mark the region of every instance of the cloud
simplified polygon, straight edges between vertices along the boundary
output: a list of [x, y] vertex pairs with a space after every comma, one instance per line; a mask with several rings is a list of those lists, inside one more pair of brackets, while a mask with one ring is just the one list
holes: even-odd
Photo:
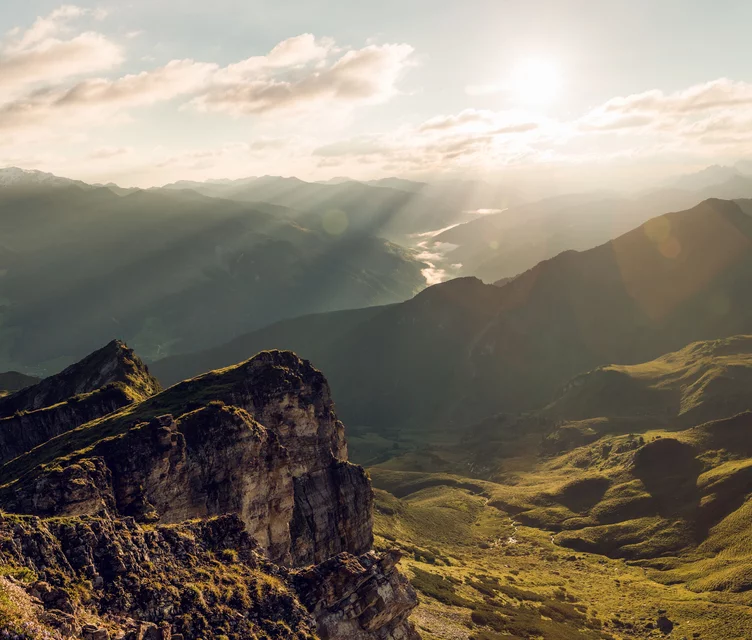
[[494, 112], [485, 110], [467, 109], [457, 114], [435, 116], [425, 122], [418, 128], [421, 132], [454, 129], [468, 125], [478, 125], [485, 126], [494, 120]]
[[723, 78], [710, 82], [693, 86], [685, 90], [669, 94], [656, 90], [610, 100], [601, 107], [602, 111], [608, 113], [634, 113], [672, 115], [698, 113], [724, 108], [732, 108], [752, 105], [752, 84], [736, 82]]
[[338, 47], [332, 39], [303, 34], [280, 42], [265, 55], [252, 57], [221, 67], [217, 64], [190, 60], [174, 60], [161, 67], [115, 78], [89, 77], [98, 72], [115, 67], [124, 59], [122, 48], [101, 34], [88, 31], [77, 35], [69, 33], [75, 20], [102, 18], [94, 12], [72, 5], [66, 5], [38, 20], [26, 30], [15, 29], [0, 50], [0, 129], [5, 132], [4, 146], [31, 140], [35, 136], [40, 140], [59, 137], [62, 130], [73, 131], [101, 124], [122, 123], [131, 120], [130, 110], [181, 97], [188, 99], [179, 108], [236, 115], [291, 111], [296, 112], [317, 110], [322, 116], [361, 105], [383, 102], [396, 93], [396, 83], [413, 51], [410, 46], [394, 44], [370, 45], [360, 49], [346, 50]]
[[695, 134], [710, 127], [722, 127], [729, 131], [739, 128], [741, 118], [748, 119], [749, 109], [752, 105], [752, 84], [721, 78], [713, 81], [697, 85], [672, 93], [665, 93], [659, 90], [653, 90], [627, 96], [616, 97], [593, 109], [580, 120], [579, 127], [584, 130], [597, 131], [636, 130], [651, 130], [657, 133]]
[[41, 17], [27, 30], [16, 29], [10, 32], [6, 42], [0, 43], [0, 95], [11, 95], [37, 83], [62, 80], [70, 77], [113, 68], [123, 60], [123, 53], [120, 47], [102, 35], [94, 32], [85, 32], [67, 39], [58, 38], [72, 20], [92, 13], [75, 5], [65, 5], [45, 17]]
[[333, 158], [345, 156], [356, 156], [379, 155], [388, 154], [392, 147], [378, 136], [371, 136], [369, 137], [360, 137], [324, 145], [314, 149], [313, 154], [320, 157], [329, 157]]
[[64, 5], [53, 11], [47, 16], [38, 18], [30, 28], [23, 32], [18, 28], [11, 34], [18, 37], [13, 39], [7, 46], [10, 51], [14, 51], [27, 49], [32, 46], [49, 39], [63, 29], [66, 23], [70, 20], [84, 15], [88, 12], [80, 7], [72, 5]]
[[123, 147], [103, 146], [105, 147], [100, 147], [89, 153], [87, 157], [94, 160], [107, 160], [132, 154], [133, 153], [133, 149], [129, 147]]
[[298, 68], [307, 64], [324, 60], [331, 52], [336, 51], [334, 41], [327, 38], [317, 40], [313, 34], [307, 33], [281, 41], [266, 56], [254, 56], [236, 63], [230, 64], [217, 74], [217, 81], [222, 81], [230, 83], [236, 82], [241, 83], [246, 80], [284, 68]]
[[381, 103], [396, 94], [396, 83], [414, 50], [409, 45], [399, 44], [371, 45], [361, 49], [348, 51], [330, 63], [325, 56], [334, 49], [331, 43], [318, 43], [307, 35], [280, 43], [264, 60], [255, 58], [227, 67], [216, 74], [214, 85], [192, 100], [191, 105], [201, 112], [222, 112], [234, 115], [262, 114], [274, 111], [308, 109], [326, 104], [327, 109]]
[[211, 75], [217, 69], [217, 65], [186, 60], [174, 60], [163, 67], [133, 75], [127, 75], [115, 80], [99, 79], [85, 80], [63, 89], [56, 88], [39, 90], [26, 97], [0, 105], [0, 129], [12, 129], [40, 126], [51, 123], [68, 123], [89, 124], [102, 121], [125, 109], [149, 105], [195, 91], [204, 86]]
[[320, 159], [320, 166], [327, 167], [356, 163], [365, 164], [380, 164], [392, 171], [444, 171], [460, 167], [469, 168], [493, 165], [502, 166], [523, 157], [538, 153], [533, 146], [555, 135], [555, 124], [540, 117], [517, 111], [498, 111], [467, 109], [458, 113], [436, 116], [416, 125], [403, 127], [396, 131], [362, 136], [317, 147], [312, 153]]
[[[173, 60], [160, 66], [145, 57], [130, 62], [143, 65], [143, 71], [126, 75], [114, 71], [125, 59], [125, 48], [141, 31], [121, 33], [119, 43], [97, 31], [96, 21], [105, 17], [103, 12], [68, 4], [62, 6], [23, 28], [15, 28], [0, 41], [0, 151], [11, 157], [37, 157], [52, 138], [61, 145], [74, 144], [94, 126], [135, 122], [136, 110], [171, 101], [174, 110], [234, 116], [256, 116], [251, 139], [180, 153], [173, 149], [152, 153], [117, 145], [86, 149], [80, 153], [88, 162], [111, 161], [111, 165], [153, 161], [153, 166], [168, 171], [222, 171], [266, 160], [278, 167], [326, 167], [379, 172], [472, 170], [557, 163], [573, 165], [606, 161], [633, 162], [668, 156], [707, 156], [713, 159], [752, 152], [752, 84], [722, 78], [673, 92], [653, 90], [612, 98], [580, 114], [557, 120], [526, 111], [471, 108], [436, 115], [389, 130], [369, 132], [339, 140], [331, 131], [341, 127], [342, 116], [357, 107], [382, 103], [399, 94], [403, 75], [414, 64], [414, 49], [408, 44], [369, 44], [361, 48], [344, 48], [331, 39], [305, 33], [282, 41], [262, 55], [255, 55], [225, 65], [193, 60]], [[469, 97], [505, 92], [501, 85], [469, 85], [463, 88]], [[299, 113], [317, 125], [290, 137]]]

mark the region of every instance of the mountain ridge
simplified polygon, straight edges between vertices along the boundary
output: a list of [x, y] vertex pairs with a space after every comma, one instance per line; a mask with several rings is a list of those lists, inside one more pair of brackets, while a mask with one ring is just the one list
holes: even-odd
[[[61, 637], [169, 638], [179, 634], [189, 640], [229, 634], [244, 638], [265, 637], [306, 640], [319, 637], [331, 640], [420, 640], [408, 616], [418, 602], [414, 591], [396, 566], [402, 554], [392, 550], [379, 553], [372, 550], [372, 490], [365, 470], [348, 462], [344, 427], [336, 416], [327, 381], [312, 365], [289, 352], [269, 351], [231, 368], [212, 372], [151, 395], [58, 435], [1, 467], [6, 484], [0, 489], [0, 558], [4, 568], [0, 580], [0, 624], [13, 629], [11, 622]], [[136, 359], [125, 345], [116, 340], [58, 377], [58, 393], [111, 384], [113, 351]], [[51, 379], [34, 393], [21, 393], [14, 403], [54, 401]], [[5, 575], [24, 575], [28, 581], [10, 581]]]
[[[742, 291], [752, 282], [752, 219], [734, 203], [712, 199], [692, 209], [659, 217], [604, 245], [582, 252], [568, 251], [540, 264], [499, 288], [473, 279], [462, 279], [429, 288], [408, 302], [363, 313], [336, 316], [332, 333], [316, 319], [297, 319], [250, 334], [224, 347], [195, 356], [202, 364], [226, 363], [247, 353], [275, 346], [290, 348], [318, 362], [336, 390], [341, 410], [350, 424], [385, 427], [389, 424], [460, 424], [501, 411], [531, 408], [547, 400], [557, 387], [576, 374], [602, 364], [638, 362], [681, 347], [692, 341], [752, 331], [752, 312]], [[152, 363], [157, 377], [171, 383], [196, 367], [188, 357]], [[437, 389], [444, 402], [430, 404]], [[347, 353], [368, 353], [355, 362]], [[418, 388], [406, 383], [417, 380]], [[377, 352], [368, 346], [381, 345]]]
[[4, 271], [0, 291], [4, 300], [0, 360], [6, 367], [44, 375], [64, 368], [116, 335], [122, 336], [148, 359], [227, 339], [242, 329], [309, 312], [387, 303], [405, 299], [424, 286], [423, 265], [412, 252], [373, 236], [339, 236], [305, 228], [270, 205], [258, 209], [253, 205], [177, 191], [141, 191], [121, 197], [104, 188], [85, 190], [69, 186], [34, 190], [0, 189], [0, 233], [11, 250], [0, 250], [0, 266]]

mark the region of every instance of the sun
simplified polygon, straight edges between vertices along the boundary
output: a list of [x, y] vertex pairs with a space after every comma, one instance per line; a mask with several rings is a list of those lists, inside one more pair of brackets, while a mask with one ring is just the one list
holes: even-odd
[[518, 102], [527, 105], [546, 105], [556, 98], [561, 85], [561, 76], [557, 65], [551, 61], [540, 59], [531, 59], [520, 63], [514, 70], [511, 77], [511, 89]]

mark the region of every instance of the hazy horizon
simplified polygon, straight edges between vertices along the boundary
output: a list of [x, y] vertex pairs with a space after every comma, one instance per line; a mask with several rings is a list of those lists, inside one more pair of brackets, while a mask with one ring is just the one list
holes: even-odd
[[642, 187], [714, 164], [732, 164], [749, 156], [749, 107], [752, 102], [752, 81], [743, 56], [752, 6], [732, 0], [712, 6], [700, 2], [613, 2], [598, 7], [583, 1], [517, 3], [480, 1], [465, 4], [417, 1], [406, 7], [390, 1], [366, 8], [335, 1], [308, 2], [283, 10], [268, 2], [185, 2], [178, 13], [165, 4], [139, 0], [124, 6], [108, 2], [51, 2], [9, 3], [0, 8], [0, 110], [4, 135], [0, 139], [0, 165], [47, 171], [90, 182], [115, 182], [124, 186], [154, 186], [182, 179], [195, 180], [290, 174], [311, 182], [343, 175], [362, 180], [393, 176], [417, 179], [470, 176], [542, 188], [550, 192], [577, 190], [596, 181], [601, 188]]

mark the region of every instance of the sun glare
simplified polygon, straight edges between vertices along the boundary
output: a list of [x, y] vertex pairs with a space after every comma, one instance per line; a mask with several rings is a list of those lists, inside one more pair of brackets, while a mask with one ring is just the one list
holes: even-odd
[[518, 101], [524, 104], [535, 105], [541, 105], [549, 103], [557, 96], [561, 83], [561, 78], [558, 67], [551, 61], [537, 59], [535, 60], [528, 60], [518, 65], [512, 73], [511, 82], [511, 88]]

